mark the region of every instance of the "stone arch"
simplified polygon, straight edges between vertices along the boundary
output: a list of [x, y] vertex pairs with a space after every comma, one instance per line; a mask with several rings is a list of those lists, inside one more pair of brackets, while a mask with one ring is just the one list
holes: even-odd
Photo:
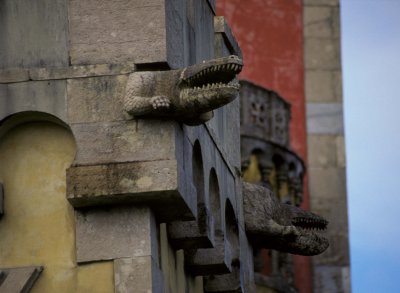
[[210, 171], [209, 180], [209, 194], [210, 206], [211, 212], [214, 218], [215, 230], [215, 234], [218, 238], [223, 236], [222, 228], [221, 213], [221, 206], [220, 191], [217, 174], [214, 168], [213, 167]]
[[[46, 112], [34, 111], [22, 111], [3, 117], [0, 121], [0, 138], [13, 128], [25, 123], [42, 122], [52, 123], [60, 126], [66, 129], [72, 136], [72, 131], [68, 124], [63, 120], [58, 117]], [[74, 140], [75, 142], [75, 137]]]
[[204, 170], [202, 153], [200, 144], [198, 140], [196, 140], [193, 147], [192, 158], [192, 175], [193, 183], [196, 189], [197, 199], [197, 207], [198, 221], [200, 227], [206, 225], [207, 216], [205, 199], [204, 184]]
[[71, 292], [75, 290], [76, 271], [74, 210], [67, 200], [66, 195], [66, 170], [73, 162], [76, 152], [76, 145], [75, 140], [68, 126], [58, 118], [47, 113], [37, 112], [22, 112], [6, 117], [0, 127], [0, 180], [4, 185], [5, 209], [4, 217], [0, 221], [0, 227], [2, 234], [0, 241], [0, 263], [7, 267], [16, 267], [34, 265], [43, 265], [45, 273], [40, 277], [40, 281], [34, 287], [39, 292], [48, 290], [60, 292]]
[[255, 183], [263, 181], [262, 180], [262, 173], [260, 169], [260, 157], [262, 157], [264, 153], [264, 151], [260, 148], [254, 148], [251, 152], [248, 161], [242, 163], [242, 165], [243, 179], [247, 182]]
[[228, 241], [231, 248], [232, 254], [232, 265], [239, 266], [239, 261], [240, 253], [239, 249], [240, 245], [239, 240], [239, 231], [237, 217], [235, 213], [235, 210], [230, 200], [226, 198], [225, 205], [225, 228], [226, 240]]

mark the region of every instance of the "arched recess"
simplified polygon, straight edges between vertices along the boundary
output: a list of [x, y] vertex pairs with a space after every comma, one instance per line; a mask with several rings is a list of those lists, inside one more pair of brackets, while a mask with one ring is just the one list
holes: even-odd
[[271, 177], [272, 188], [275, 193], [278, 197], [278, 198], [282, 199], [286, 190], [284, 190], [282, 183], [282, 175], [284, 174], [285, 160], [279, 153], [275, 153], [272, 157], [273, 167], [274, 171], [271, 173], [273, 173]]
[[214, 218], [215, 230], [215, 236], [220, 238], [220, 240], [223, 236], [221, 217], [220, 190], [218, 180], [215, 169], [213, 167], [210, 172], [209, 181], [209, 194], [211, 211]]
[[[31, 292], [79, 292], [82, 286], [81, 277], [76, 266], [75, 245], [75, 230], [74, 211], [66, 198], [66, 170], [74, 160], [76, 149], [74, 137], [66, 124], [59, 119], [49, 114], [38, 112], [23, 112], [11, 116], [1, 122], [0, 129], [0, 179], [4, 186], [5, 215], [0, 221], [0, 263], [2, 267], [20, 267], [36, 265], [42, 265], [44, 270]], [[100, 283], [112, 292], [113, 281], [111, 272], [108, 281]], [[84, 275], [86, 269], [78, 269]], [[104, 275], [100, 274], [104, 280], [108, 278]]]
[[0, 121], [0, 138], [13, 128], [22, 124], [38, 122], [47, 122], [53, 124], [58, 125], [66, 129], [72, 136], [72, 132], [70, 128], [67, 123], [55, 116], [51, 114], [43, 112], [33, 111], [22, 111], [24, 112], [19, 112], [6, 117]]
[[239, 241], [239, 235], [237, 218], [235, 214], [233, 206], [230, 200], [228, 199], [227, 198], [225, 205], [225, 224], [226, 238], [229, 243], [231, 247], [232, 257], [232, 265], [235, 266], [239, 267], [240, 250], [239, 249], [240, 246]]
[[258, 183], [262, 181], [262, 175], [259, 164], [259, 157], [262, 156], [263, 152], [261, 149], [253, 149], [250, 155], [249, 161], [245, 163], [247, 164], [242, 164], [243, 178], [244, 181], [252, 183]]
[[192, 170], [193, 182], [196, 189], [197, 195], [197, 202], [198, 222], [200, 230], [206, 229], [207, 221], [207, 214], [205, 201], [204, 188], [204, 172], [202, 154], [200, 143], [197, 139], [193, 147], [192, 160]]

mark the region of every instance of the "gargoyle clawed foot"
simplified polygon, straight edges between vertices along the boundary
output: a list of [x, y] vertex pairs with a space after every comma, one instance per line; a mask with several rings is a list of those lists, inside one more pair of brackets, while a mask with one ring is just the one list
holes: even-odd
[[150, 101], [152, 106], [154, 110], [160, 110], [160, 111], [164, 110], [169, 109], [171, 103], [168, 97], [162, 96], [155, 96], [150, 99]]

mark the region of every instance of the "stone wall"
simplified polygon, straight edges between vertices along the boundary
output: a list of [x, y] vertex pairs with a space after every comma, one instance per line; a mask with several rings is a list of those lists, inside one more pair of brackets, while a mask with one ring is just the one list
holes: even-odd
[[304, 0], [304, 28], [305, 50], [305, 64], [307, 115], [308, 149], [308, 166], [311, 209], [327, 218], [330, 222], [329, 229], [330, 246], [326, 252], [314, 258], [314, 292], [350, 292], [349, 246], [346, 189], [346, 170], [344, 128], [343, 121], [342, 80], [340, 37], [340, 11], [339, 0]]
[[[18, 240], [18, 253], [0, 256], [0, 284], [20, 285], [26, 281], [37, 292], [82, 292], [104, 285], [100, 292], [169, 292], [173, 293], [224, 292], [254, 292], [252, 252], [245, 233], [240, 176], [240, 149], [239, 100], [214, 111], [214, 118], [207, 123], [191, 127], [171, 119], [132, 119], [124, 110], [124, 98], [129, 76], [136, 72], [158, 72], [181, 68], [231, 54], [240, 55], [240, 50], [224, 18], [215, 18], [215, 1], [207, 0], [102, 1], [44, 0], [30, 2], [6, 0], [0, 3], [0, 139], [12, 134], [21, 125], [32, 125], [38, 121], [66, 129], [77, 148], [72, 162], [66, 163], [63, 170], [53, 174], [64, 183], [55, 194], [63, 207], [58, 216], [67, 214], [69, 229], [46, 229], [56, 218], [48, 194], [42, 193], [40, 209], [47, 209], [52, 212], [45, 223], [32, 221], [33, 231], [47, 230], [48, 238], [63, 242], [63, 247], [54, 242], [56, 252], [68, 253], [67, 261], [52, 253], [53, 249], [43, 249], [44, 259], [30, 248], [26, 239]], [[11, 173], [12, 163], [21, 160], [19, 153], [10, 156], [11, 163], [1, 162], [1, 182], [4, 186], [4, 214], [0, 221], [7, 234], [20, 235], [26, 228], [10, 225], [14, 218], [26, 222], [11, 205], [25, 207], [30, 201], [19, 200], [10, 190], [19, 174]], [[0, 246], [12, 250], [17, 245], [13, 239], [1, 237]], [[63, 270], [66, 265], [67, 284], [49, 276]], [[46, 144], [50, 138], [39, 130], [36, 139]], [[17, 260], [23, 253], [31, 255], [24, 263]], [[28, 154], [35, 144], [24, 141]], [[32, 234], [34, 241], [52, 241]], [[63, 140], [58, 140], [61, 154], [65, 151]], [[31, 180], [40, 182], [31, 169]], [[165, 80], [175, 86], [179, 80]], [[61, 263], [57, 268], [51, 265], [53, 261]], [[27, 170], [21, 170], [21, 176], [26, 176]], [[21, 183], [22, 194], [27, 187]], [[49, 175], [49, 187], [54, 183]], [[41, 157], [52, 153], [41, 152]]]

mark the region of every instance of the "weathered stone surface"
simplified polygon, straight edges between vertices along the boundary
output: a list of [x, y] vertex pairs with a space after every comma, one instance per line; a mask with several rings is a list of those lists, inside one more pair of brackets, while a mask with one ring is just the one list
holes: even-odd
[[305, 69], [319, 69], [340, 70], [341, 66], [340, 42], [339, 39], [323, 38], [305, 38]]
[[343, 168], [347, 167], [346, 166], [346, 158], [345, 141], [344, 136], [337, 136], [336, 139], [337, 157], [337, 163], [338, 167]]
[[179, 149], [180, 140], [176, 138], [179, 132], [179, 125], [172, 121], [148, 120], [132, 120], [127, 121], [92, 123], [72, 124], [71, 127], [78, 146], [75, 162], [82, 165], [87, 164], [95, 164], [115, 162], [139, 161], [174, 160]]
[[216, 0], [207, 0], [212, 9], [215, 15], [216, 9]]
[[72, 202], [80, 198], [83, 200], [88, 197], [98, 197], [106, 195], [113, 195], [117, 197], [118, 195], [143, 194], [152, 192], [173, 191], [178, 188], [177, 179], [177, 164], [173, 159], [168, 161], [163, 161], [141, 162], [86, 166], [80, 166], [72, 167], [67, 170], [68, 182], [70, 186], [68, 189], [68, 196]]
[[221, 107], [231, 102], [237, 98], [237, 94], [239, 90], [239, 84], [235, 79], [236, 75], [242, 70], [242, 60], [236, 56], [230, 56], [210, 60], [184, 68], [180, 70], [162, 71], [154, 71], [136, 72], [129, 75], [126, 87], [126, 93], [124, 97], [124, 111], [134, 118], [143, 117], [158, 117], [172, 119], [190, 125], [199, 125], [212, 118], [212, 111]]
[[114, 64], [129, 61], [137, 63], [163, 62], [167, 61], [166, 42], [166, 22], [164, 1], [159, 0], [143, 1], [83, 1], [71, 0], [69, 3], [69, 24], [70, 46], [70, 55], [72, 64], [91, 64], [110, 63]]
[[41, 67], [26, 69], [10, 69], [0, 70], [0, 84], [5, 83], [11, 83], [32, 80], [34, 81], [75, 78], [102, 76], [111, 76], [127, 74], [136, 71], [136, 66], [132, 63], [128, 62], [124, 64], [102, 64], [60, 67]]
[[343, 116], [342, 103], [306, 103], [307, 121], [307, 132], [310, 134], [334, 134], [338, 135], [344, 133]]
[[[310, 184], [310, 205], [312, 211], [322, 215], [329, 221], [329, 228], [326, 234], [329, 240], [330, 246], [324, 253], [314, 258], [314, 263], [318, 264], [333, 265], [349, 265], [348, 232], [347, 202], [345, 197], [340, 196], [346, 193], [346, 179], [345, 168], [309, 168]], [[341, 211], [339, 217], [337, 211]]]
[[[201, 148], [208, 151], [202, 151], [203, 160], [204, 180], [205, 191], [206, 195], [205, 196], [207, 202], [210, 198], [209, 191], [209, 178], [211, 170], [214, 168], [218, 178], [218, 184], [220, 189], [219, 193], [221, 196], [220, 203], [225, 202], [228, 197], [233, 204], [235, 211], [235, 215], [238, 203], [237, 204], [235, 185], [236, 180], [238, 180], [236, 171], [229, 163], [226, 159], [227, 157], [224, 150], [218, 142], [218, 139], [213, 135], [213, 131], [209, 131], [209, 129], [202, 126], [198, 127], [184, 127], [184, 135], [188, 138], [193, 146], [196, 140], [201, 141]], [[221, 210], [222, 214], [225, 210]], [[213, 219], [216, 219], [215, 214]]]
[[[172, 160], [162, 161], [140, 162], [86, 166], [80, 166], [70, 167], [67, 171], [67, 197], [74, 206], [92, 205], [92, 201], [129, 201], [138, 202], [145, 201], [145, 197], [155, 200], [159, 195], [159, 193], [173, 194], [178, 190], [177, 165], [176, 161]], [[109, 195], [112, 199], [107, 199]]]
[[340, 36], [339, 18], [340, 16], [338, 7], [320, 6], [305, 6], [304, 11], [304, 37], [312, 37], [329, 38], [334, 37], [336, 38]]
[[[327, 225], [327, 221], [322, 217], [304, 210], [296, 206], [281, 203], [276, 195], [269, 189], [255, 184], [243, 183], [243, 201], [246, 232], [253, 247], [259, 248], [259, 247], [278, 250], [279, 251], [308, 256], [320, 254], [326, 250], [329, 245], [328, 240], [319, 233], [313, 231], [317, 229], [325, 229]], [[309, 229], [301, 229], [306, 226]]]
[[107, 121], [124, 120], [125, 118], [122, 103], [127, 79], [127, 75], [121, 75], [119, 76], [110, 76], [90, 78], [69, 79], [67, 82], [68, 108], [68, 118], [70, 123], [96, 122]]
[[29, 71], [25, 69], [7, 69], [5, 70], [0, 70], [0, 84], [3, 83], [18, 82], [25, 81], [29, 80]]
[[66, 66], [68, 62], [67, 22], [68, 20], [67, 1], [61, 0], [25, 1], [23, 0], [8, 0], [0, 2], [0, 40], [7, 40], [0, 43], [0, 69], [23, 67], [21, 68], [52, 66]]
[[225, 274], [230, 273], [232, 269], [231, 265], [232, 261], [232, 253], [230, 250], [230, 246], [226, 246], [223, 237], [216, 235], [215, 240], [215, 244], [214, 248], [204, 249], [200, 249], [192, 251], [187, 252], [186, 257], [186, 265], [188, 269], [192, 274], [205, 276], [208, 275], [214, 275]]
[[304, 0], [305, 69], [305, 73], [307, 105], [308, 147], [310, 199], [311, 210], [323, 216], [329, 220], [329, 228], [326, 234], [329, 240], [330, 246], [324, 253], [313, 258], [314, 270], [314, 292], [349, 292], [350, 288], [349, 280], [342, 279], [340, 270], [348, 268], [349, 260], [346, 188], [345, 152], [343, 132], [342, 89], [342, 81], [340, 61], [340, 13], [339, 0]]
[[77, 262], [89, 262], [103, 260], [108, 260], [126, 257], [147, 256], [151, 256], [156, 260], [158, 259], [157, 236], [157, 229], [154, 216], [150, 209], [146, 207], [138, 207], [117, 207], [106, 209], [95, 209], [84, 211], [76, 211], [76, 240]]
[[308, 149], [309, 157], [308, 163], [310, 167], [336, 167], [338, 164], [338, 159], [337, 155], [338, 153], [337, 144], [337, 140], [336, 136], [328, 135], [308, 135], [307, 140]]
[[[337, 199], [338, 195], [346, 191], [346, 173], [344, 168], [337, 168], [333, 167], [327, 168], [321, 168], [311, 167], [308, 169], [310, 176], [309, 180], [310, 184], [310, 193], [317, 195], [314, 197], [322, 202], [328, 200], [332, 200]], [[337, 210], [332, 208], [333, 216]], [[310, 201], [313, 201], [312, 196]], [[327, 203], [326, 206], [330, 206]]]
[[339, 6], [339, 1], [341, 0], [304, 0], [304, 5], [307, 6]]
[[0, 292], [11, 293], [18, 292], [22, 293], [26, 293], [30, 292], [36, 281], [40, 275], [44, 267], [21, 267], [19, 268], [0, 269], [0, 273], [4, 274], [2, 278], [0, 277]]
[[145, 256], [141, 257], [123, 258], [114, 261], [115, 279], [115, 293], [129, 293], [133, 292], [138, 293], [164, 293], [164, 282], [162, 273], [156, 263], [155, 259], [150, 256]]
[[102, 64], [88, 65], [61, 67], [37, 68], [33, 68], [29, 70], [29, 78], [32, 80], [42, 80], [57, 79], [78, 78], [82, 77], [105, 76], [109, 76], [127, 74], [133, 72], [136, 68], [134, 64], [129, 62], [124, 64]]
[[340, 71], [336, 70], [308, 70], [305, 72], [306, 76], [306, 82], [305, 86], [307, 102], [321, 102], [325, 103], [330, 102], [340, 102], [342, 99], [342, 76]]
[[315, 292], [338, 292], [349, 293], [351, 292], [350, 279], [350, 270], [349, 266], [327, 266], [319, 265], [314, 267], [314, 274], [315, 272], [314, 281], [314, 288]]
[[214, 19], [215, 43], [215, 57], [221, 57], [233, 54], [238, 56], [242, 59], [242, 53], [240, 48], [228, 24], [223, 16], [215, 16]]
[[[313, 263], [316, 265], [324, 265], [345, 266], [349, 265], [349, 249], [348, 245], [349, 239], [348, 235], [347, 222], [344, 227], [342, 223], [334, 223], [332, 222], [329, 230], [326, 236], [329, 240], [330, 244], [329, 248], [322, 254], [317, 256], [313, 257]], [[347, 214], [342, 217], [347, 217]]]
[[184, 221], [172, 222], [168, 224], [168, 233], [170, 242], [173, 247], [177, 249], [189, 249], [208, 248], [212, 248], [214, 245], [214, 220], [211, 212], [207, 212], [207, 215], [197, 215], [204, 218], [199, 219], [199, 218], [194, 221]]
[[1, 120], [8, 116], [19, 112], [30, 111], [37, 111], [47, 113], [53, 115], [66, 122], [66, 81], [59, 81], [48, 81], [24, 82], [0, 85], [0, 120]]
[[191, 41], [186, 40], [185, 36], [191, 32], [187, 31], [185, 33], [185, 28], [187, 25], [187, 10], [186, 6], [187, 1], [177, 0], [171, 0], [169, 1], [165, 1], [165, 7], [166, 37], [166, 51], [168, 62], [171, 68], [178, 68], [183, 67], [189, 64], [189, 55], [190, 47], [194, 45], [189, 42]]
[[239, 99], [235, 99], [234, 101], [223, 107], [215, 111], [214, 110], [215, 116], [207, 125], [211, 135], [216, 139], [218, 145], [231, 166], [235, 168], [240, 169], [240, 148], [232, 148], [232, 145], [235, 145], [240, 139], [240, 113], [239, 106], [240, 108], [240, 103]]
[[189, 64], [197, 63], [214, 58], [214, 24], [213, 22], [214, 14], [210, 6], [207, 1], [201, 0], [203, 1], [182, 1], [187, 3], [187, 24], [185, 29], [188, 34], [186, 37], [186, 44], [189, 48], [189, 60], [194, 60]]
[[177, 164], [176, 160], [161, 160], [159, 161], [137, 162], [87, 166], [77, 166], [67, 169], [67, 198], [74, 207], [82, 207], [103, 205], [110, 204], [123, 204], [130, 203], [150, 205], [155, 211], [159, 219], [164, 221], [181, 220], [193, 220], [195, 215], [195, 198], [190, 197], [190, 191], [186, 183], [183, 171]]
[[253, 250], [250, 244], [246, 235], [245, 229], [239, 224], [239, 237], [240, 261], [240, 265], [242, 269], [241, 278], [242, 286], [246, 291], [244, 292], [256, 292], [256, 289], [254, 277], [254, 269], [253, 254]]

